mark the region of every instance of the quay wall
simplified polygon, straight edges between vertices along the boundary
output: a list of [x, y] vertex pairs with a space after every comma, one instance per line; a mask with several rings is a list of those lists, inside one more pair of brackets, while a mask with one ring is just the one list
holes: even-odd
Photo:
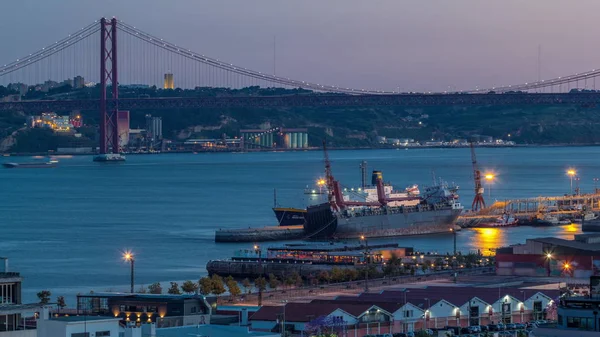
[[294, 226], [278, 227], [275, 226], [271, 227], [254, 228], [242, 229], [230, 229], [222, 230], [220, 229], [215, 232], [215, 242], [254, 242], [273, 241], [292, 240], [301, 239], [305, 237], [303, 226]]

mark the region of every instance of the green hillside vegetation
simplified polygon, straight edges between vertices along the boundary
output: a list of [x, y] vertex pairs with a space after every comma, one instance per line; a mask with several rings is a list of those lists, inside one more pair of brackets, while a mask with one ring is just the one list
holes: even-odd
[[[163, 117], [163, 134], [167, 139], [180, 140], [188, 138], [218, 138], [225, 134], [230, 137], [239, 136], [239, 129], [258, 128], [262, 123], [289, 128], [305, 127], [309, 129], [309, 145], [318, 146], [323, 138], [327, 137], [332, 146], [340, 147], [361, 146], [377, 146], [376, 136], [384, 136], [390, 138], [411, 138], [417, 141], [465, 139], [475, 134], [490, 136], [514, 141], [518, 144], [591, 144], [600, 143], [600, 107], [558, 106], [440, 106], [415, 108], [397, 107], [360, 107], [246, 108], [139, 110], [131, 111], [131, 128], [145, 128], [145, 114]], [[194, 90], [165, 90], [152, 88], [120, 88], [120, 97], [209, 97], [287, 95], [312, 95], [309, 91], [298, 89], [267, 88], [251, 87], [238, 90], [221, 88], [198, 88]], [[38, 131], [20, 132], [13, 150], [30, 152], [51, 149], [68, 143], [71, 148], [76, 142], [90, 144], [95, 137], [95, 127], [87, 127], [80, 131], [85, 135], [82, 139], [76, 140], [72, 137], [55, 135], [48, 131]], [[96, 98], [99, 93], [98, 87], [74, 90], [66, 86], [43, 93], [29, 91], [26, 97], [43, 99], [62, 98], [65, 94], [70, 98]], [[23, 126], [26, 116], [17, 112], [0, 114], [0, 134], [3, 138]], [[81, 111], [87, 126], [98, 125], [98, 111]], [[15, 93], [0, 86], [0, 96]], [[69, 111], [55, 111], [61, 115]]]

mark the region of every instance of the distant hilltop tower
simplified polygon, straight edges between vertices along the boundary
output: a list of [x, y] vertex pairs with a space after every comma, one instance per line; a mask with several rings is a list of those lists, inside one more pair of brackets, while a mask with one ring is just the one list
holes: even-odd
[[174, 89], [174, 78], [172, 73], [166, 73], [164, 76], [164, 89]]

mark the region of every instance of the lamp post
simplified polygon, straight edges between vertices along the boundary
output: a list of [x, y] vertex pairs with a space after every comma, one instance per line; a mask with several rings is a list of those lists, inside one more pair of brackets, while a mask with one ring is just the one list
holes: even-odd
[[547, 271], [547, 275], [549, 278], [550, 274], [550, 261], [552, 258], [553, 257], [551, 253], [547, 253], [546, 256]]
[[486, 173], [484, 177], [487, 183], [488, 192], [488, 196], [491, 200], [491, 186], [495, 178], [495, 175], [491, 173], [488, 173], [487, 175]]
[[369, 293], [368, 281], [369, 261], [370, 260], [369, 253], [368, 242], [365, 236], [361, 234], [360, 239], [360, 240], [365, 242], [365, 247], [364, 254], [366, 266], [365, 271], [365, 285], [364, 289], [365, 293]]
[[281, 332], [281, 336], [284, 337], [285, 337], [285, 312], [286, 308], [287, 300], [282, 300], [283, 306], [282, 326]]
[[425, 312], [424, 320], [425, 320], [424, 324], [426, 330], [428, 327], [428, 313], [430, 316], [430, 299], [428, 298], [424, 298], [424, 300], [426, 300], [428, 304], [427, 309]]
[[317, 182], [317, 184], [319, 188], [319, 194], [322, 194], [322, 189], [325, 184], [325, 180], [323, 179], [319, 179]]
[[526, 298], [525, 291], [523, 290], [521, 291], [520, 291], [523, 295], [522, 309], [521, 312], [521, 323], [523, 323], [524, 319], [525, 304]]
[[130, 293], [134, 293], [134, 261], [135, 263], [134, 255], [130, 251], [126, 251], [123, 255], [123, 259], [126, 261], [130, 262]]
[[598, 178], [593, 178], [594, 184], [595, 190], [594, 188], [594, 193], [598, 193], [598, 189], [597, 186], [598, 182], [600, 179]]
[[453, 255], [456, 256], [456, 230], [453, 228], [451, 228], [450, 231], [452, 232], [453, 236]]
[[568, 169], [567, 172], [567, 174], [570, 178], [570, 193], [572, 196], [573, 192], [573, 178], [576, 174], [577, 173], [576, 170], [572, 169]]
[[[263, 277], [264, 272], [263, 271], [262, 267], [261, 254], [262, 252], [259, 245], [254, 245], [255, 254], [256, 252], [258, 255], [259, 277]], [[261, 306], [262, 304], [262, 286], [259, 285], [258, 290], [259, 290], [258, 297], [258, 305]]]

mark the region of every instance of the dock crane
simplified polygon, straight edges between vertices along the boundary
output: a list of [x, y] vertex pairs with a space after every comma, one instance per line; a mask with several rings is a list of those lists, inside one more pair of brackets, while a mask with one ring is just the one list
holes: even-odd
[[472, 205], [472, 211], [478, 211], [486, 207], [485, 202], [483, 197], [484, 191], [481, 181], [481, 173], [478, 167], [476, 157], [474, 144], [471, 140], [470, 145], [471, 155], [473, 170], [473, 174], [475, 185], [475, 194], [474, 199]]

